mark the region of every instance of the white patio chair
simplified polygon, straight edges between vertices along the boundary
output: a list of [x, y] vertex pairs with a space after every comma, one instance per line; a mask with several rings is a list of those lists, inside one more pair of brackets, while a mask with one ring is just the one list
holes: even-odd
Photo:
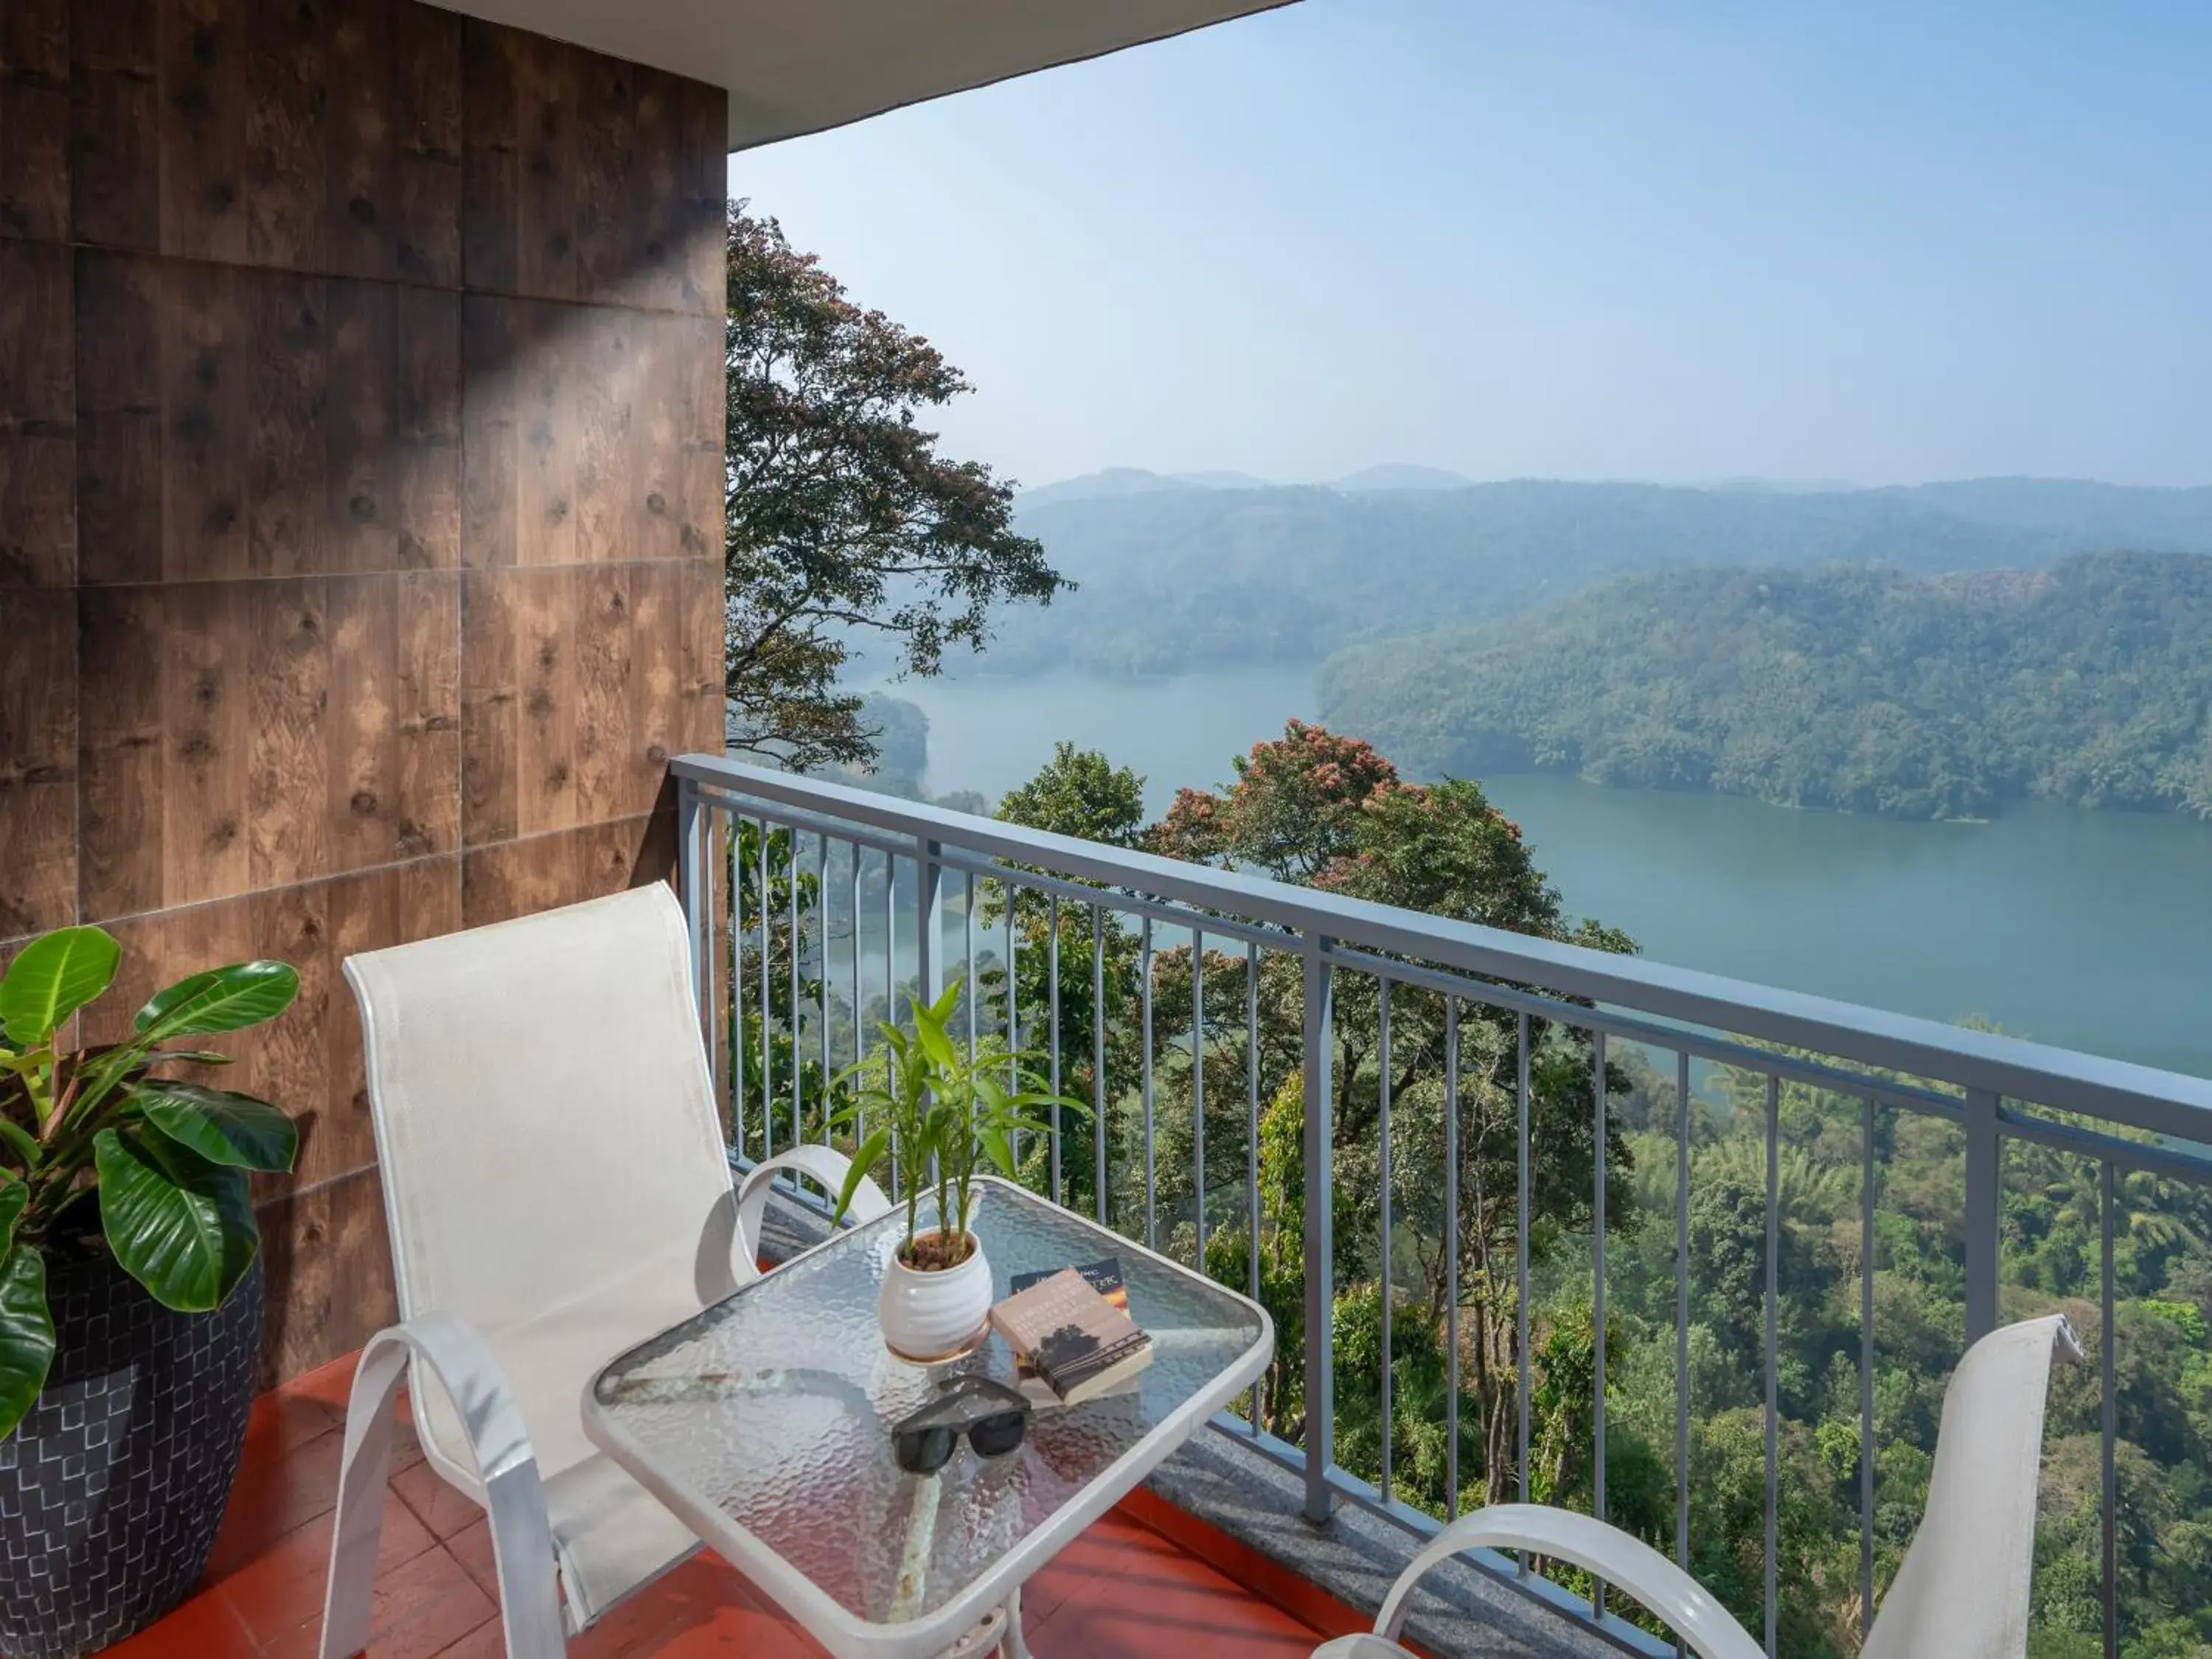
[[[2079, 1360], [2081, 1347], [2063, 1316], [2053, 1316], [2001, 1328], [1977, 1341], [1963, 1358], [1947, 1389], [1925, 1513], [1862, 1650], [1862, 1659], [2021, 1659], [2026, 1650], [2038, 1488], [2049, 1370], [2054, 1349]], [[1764, 1650], [1715, 1599], [1673, 1562], [1632, 1535], [1588, 1516], [1540, 1505], [1507, 1504], [1477, 1510], [1445, 1527], [1411, 1562], [1382, 1602], [1373, 1632], [1338, 1638], [1316, 1649], [1314, 1659], [1411, 1659], [1399, 1642], [1412, 1590], [1428, 1570], [1458, 1553], [1476, 1548], [1523, 1549], [1584, 1568], [1662, 1617], [1699, 1659], [1764, 1659]]]
[[[579, 1405], [589, 1377], [611, 1358], [757, 1278], [753, 1243], [775, 1175], [801, 1174], [836, 1192], [848, 1162], [825, 1147], [798, 1148], [762, 1164], [734, 1191], [690, 972], [686, 920], [668, 887], [657, 884], [572, 907], [349, 958], [343, 966], [362, 1007], [369, 1090], [402, 1321], [364, 1346], [349, 1399], [321, 1648], [322, 1659], [350, 1659], [366, 1646], [397, 1391], [405, 1377], [425, 1457], [435, 1473], [489, 1510], [508, 1659], [550, 1659], [617, 1601], [697, 1548], [690, 1531], [585, 1438]], [[863, 1219], [890, 1207], [873, 1182], [864, 1182], [854, 1212]]]

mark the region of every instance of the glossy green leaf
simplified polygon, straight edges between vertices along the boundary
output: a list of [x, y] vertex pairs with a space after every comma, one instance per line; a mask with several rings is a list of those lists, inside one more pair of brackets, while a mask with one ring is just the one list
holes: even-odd
[[917, 1010], [915, 1019], [915, 1037], [929, 1061], [937, 1067], [950, 1072], [957, 1063], [954, 1047], [943, 1025], [927, 1012]]
[[49, 1371], [56, 1345], [54, 1330], [46, 1296], [44, 1261], [39, 1251], [28, 1243], [11, 1248], [0, 1267], [0, 1439], [10, 1435], [35, 1402]]
[[956, 980], [944, 987], [937, 1000], [927, 1011], [930, 1018], [941, 1030], [947, 1027], [958, 1006], [963, 990], [963, 981]]
[[13, 1245], [15, 1229], [27, 1201], [29, 1192], [28, 1185], [20, 1181], [10, 1181], [0, 1186], [0, 1259], [3, 1259]]
[[23, 947], [0, 981], [0, 1023], [12, 1048], [25, 1050], [43, 1042], [65, 1018], [105, 990], [112, 981], [119, 959], [119, 946], [112, 937], [97, 927], [74, 927], [46, 934]]
[[281, 962], [256, 961], [233, 964], [191, 975], [156, 994], [137, 1015], [136, 1029], [147, 1038], [158, 1041], [178, 1036], [218, 1033], [251, 1027], [283, 1013], [296, 996], [299, 982], [296, 969]]
[[883, 1155], [889, 1144], [890, 1133], [888, 1127], [880, 1127], [869, 1135], [855, 1152], [838, 1194], [833, 1218], [833, 1224], [843, 1220], [860, 1182]]
[[296, 1127], [278, 1108], [251, 1096], [185, 1083], [161, 1081], [139, 1085], [133, 1096], [149, 1121], [165, 1135], [215, 1164], [270, 1172], [291, 1170], [299, 1148]]
[[142, 1127], [101, 1130], [94, 1140], [106, 1237], [119, 1264], [161, 1303], [182, 1311], [207, 1311], [219, 1305], [250, 1264], [258, 1242], [244, 1172], [213, 1163], [167, 1137]]
[[26, 1170], [35, 1168], [45, 1161], [46, 1151], [30, 1133], [9, 1119], [0, 1115], [0, 1139], [4, 1139], [21, 1160]]

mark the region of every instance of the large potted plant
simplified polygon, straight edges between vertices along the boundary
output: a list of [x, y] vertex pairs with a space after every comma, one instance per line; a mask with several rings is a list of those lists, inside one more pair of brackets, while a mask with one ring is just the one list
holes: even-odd
[[[1087, 1111], [1083, 1103], [1050, 1092], [1032, 1068], [1033, 1053], [1014, 1048], [1001, 1034], [981, 1036], [970, 1048], [948, 1031], [963, 988], [955, 982], [930, 1006], [911, 1000], [911, 1030], [880, 1023], [881, 1046], [840, 1076], [847, 1096], [830, 1115], [830, 1126], [862, 1133], [836, 1206], [841, 1220], [863, 1176], [889, 1157], [902, 1177], [906, 1227], [886, 1267], [878, 1302], [879, 1322], [886, 1345], [902, 1358], [926, 1362], [952, 1357], [971, 1346], [984, 1333], [994, 1296], [991, 1270], [972, 1225], [977, 1175], [984, 1160], [1009, 1177], [1016, 1172], [1015, 1137], [1049, 1130], [1039, 1111], [1054, 1107]], [[933, 1211], [924, 1217], [924, 1194], [933, 1193]]]
[[151, 998], [121, 1042], [80, 1047], [71, 1040], [72, 1016], [109, 988], [120, 957], [116, 940], [95, 927], [50, 933], [22, 948], [0, 980], [0, 1651], [11, 1659], [76, 1659], [125, 1638], [177, 1605], [201, 1577], [228, 1498], [252, 1400], [264, 1298], [248, 1173], [291, 1169], [297, 1133], [285, 1114], [263, 1100], [183, 1079], [172, 1067], [225, 1063], [226, 1055], [170, 1044], [259, 1024], [282, 1012], [297, 995], [297, 974], [286, 963], [250, 961], [192, 975]]

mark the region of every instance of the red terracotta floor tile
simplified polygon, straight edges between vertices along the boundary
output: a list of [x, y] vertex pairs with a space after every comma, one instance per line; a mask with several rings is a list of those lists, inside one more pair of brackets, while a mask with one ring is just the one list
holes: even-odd
[[293, 1398], [319, 1402], [342, 1419], [347, 1407], [358, 1357], [357, 1353], [341, 1357], [283, 1384], [278, 1392]]
[[1059, 1607], [1029, 1626], [1035, 1646], [1058, 1659], [1070, 1659], [1071, 1650], [1088, 1659], [1133, 1659], [1134, 1656], [1182, 1650], [1202, 1643], [1212, 1659], [1304, 1659], [1320, 1639], [1312, 1629], [1135, 1522], [1109, 1515], [1063, 1553], [1063, 1563], [1075, 1576]]
[[1176, 1659], [1198, 1650], [1212, 1659], [1307, 1659], [1321, 1639], [1313, 1631], [1256, 1600], [1241, 1595], [1232, 1587], [1225, 1597], [1217, 1593], [1167, 1599], [1142, 1594], [1066, 1605], [1027, 1632], [1032, 1649], [1048, 1659]]
[[743, 1631], [748, 1641], [762, 1644], [763, 1654], [805, 1651], [820, 1659], [821, 1650], [787, 1618], [772, 1607], [737, 1570], [710, 1552], [702, 1552], [606, 1613], [597, 1625], [570, 1642], [570, 1659], [656, 1659], [686, 1640], [708, 1641], [701, 1632]]
[[725, 1601], [688, 1610], [684, 1617], [642, 1638], [623, 1636], [607, 1621], [569, 1643], [570, 1659], [825, 1659], [825, 1651], [786, 1615], [758, 1607]]
[[254, 1401], [249, 1417], [246, 1443], [249, 1447], [270, 1446], [281, 1452], [319, 1437], [342, 1424], [343, 1413], [311, 1396], [281, 1389], [260, 1395]]
[[333, 1428], [310, 1440], [287, 1447], [275, 1443], [257, 1445], [250, 1437], [210, 1564], [210, 1577], [222, 1577], [275, 1546], [280, 1540], [334, 1506], [343, 1440], [340, 1432]]
[[[303, 1525], [218, 1581], [221, 1592], [257, 1639], [267, 1644], [320, 1613], [326, 1583], [335, 1510]], [[388, 1492], [379, 1542], [378, 1574], [380, 1582], [438, 1546], [428, 1531], [396, 1496]]]
[[505, 1659], [506, 1651], [504, 1627], [496, 1619], [478, 1627], [436, 1655], [434, 1659]]
[[428, 1462], [418, 1459], [404, 1468], [397, 1469], [392, 1478], [392, 1487], [414, 1514], [441, 1542], [483, 1521], [485, 1512], [480, 1504], [446, 1480]]
[[488, 1595], [496, 1600], [496, 1567], [488, 1518], [480, 1512], [476, 1522], [442, 1541], [443, 1547], [458, 1560], [472, 1580]]
[[[434, 1548], [380, 1576], [374, 1597], [368, 1659], [431, 1659], [497, 1617], [496, 1606], [470, 1579], [459, 1563], [441, 1549]], [[321, 1621], [319, 1607], [314, 1616], [273, 1638], [263, 1637], [264, 1659], [317, 1659]]]
[[218, 1592], [203, 1591], [138, 1636], [104, 1650], [101, 1659], [261, 1659], [261, 1651], [246, 1627]]

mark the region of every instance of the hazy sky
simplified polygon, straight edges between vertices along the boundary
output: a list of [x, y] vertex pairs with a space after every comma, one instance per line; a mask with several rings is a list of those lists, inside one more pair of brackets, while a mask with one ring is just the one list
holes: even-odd
[[1310, 0], [1289, 9], [732, 158], [730, 181], [872, 303], [939, 342], [979, 388], [942, 422], [951, 445], [1034, 484], [1111, 464], [1316, 479], [1385, 459], [1423, 462], [1483, 477], [1834, 479], [1881, 483], [2015, 472], [2161, 483], [2212, 483], [2212, 3], [2205, 0]]

